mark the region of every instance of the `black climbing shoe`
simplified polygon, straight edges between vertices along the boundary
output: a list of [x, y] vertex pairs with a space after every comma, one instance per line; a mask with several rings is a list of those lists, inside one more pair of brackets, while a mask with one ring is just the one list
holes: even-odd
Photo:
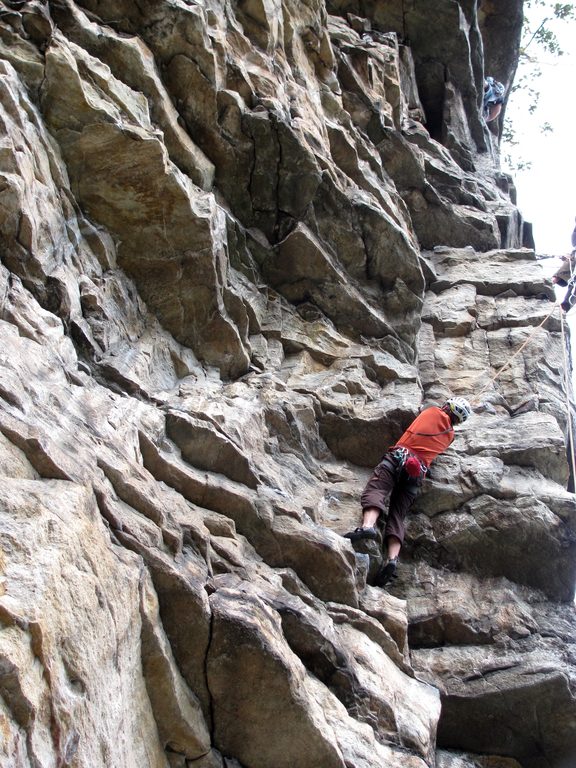
[[361, 527], [357, 527], [352, 531], [345, 534], [344, 533], [344, 537], [349, 539], [352, 543], [364, 539], [368, 539], [375, 540], [379, 538], [378, 530], [374, 527], [363, 528]]
[[384, 587], [390, 584], [393, 580], [397, 578], [397, 566], [398, 560], [397, 558], [388, 560], [388, 562], [380, 568], [374, 580], [374, 586], [380, 587]]

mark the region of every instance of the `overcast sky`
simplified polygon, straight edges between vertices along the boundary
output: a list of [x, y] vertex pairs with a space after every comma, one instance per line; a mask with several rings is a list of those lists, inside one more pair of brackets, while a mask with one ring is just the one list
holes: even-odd
[[[511, 118], [519, 143], [515, 149], [502, 146], [502, 156], [509, 152], [519, 159], [531, 162], [531, 168], [523, 171], [508, 169], [503, 160], [503, 169], [509, 171], [514, 178], [518, 196], [518, 206], [524, 219], [532, 223], [537, 253], [559, 256], [571, 252], [571, 234], [574, 227], [576, 214], [576, 55], [573, 48], [576, 38], [576, 21], [555, 23], [553, 28], [565, 53], [561, 57], [541, 54], [532, 42], [527, 51], [537, 58], [543, 74], [534, 84], [540, 93], [537, 112], [531, 116], [527, 112], [528, 98], [521, 90], [512, 94], [507, 107], [507, 116]], [[576, 334], [576, 307], [566, 315], [572, 338], [572, 350]], [[545, 262], [545, 273], [551, 277], [562, 263], [556, 258]], [[536, 16], [532, 20], [532, 29], [536, 28], [545, 15], [541, 10], [536, 10]], [[572, 351], [572, 386], [576, 392], [576, 362]], [[541, 131], [544, 122], [552, 124], [553, 132]], [[558, 288], [556, 292], [559, 300], [564, 298], [566, 290]]]
[[[573, 51], [576, 40], [576, 22], [556, 22], [554, 29], [566, 54], [560, 57], [544, 56], [533, 42], [527, 52], [538, 58], [543, 74], [535, 83], [541, 94], [537, 111], [532, 117], [527, 113], [526, 95], [520, 92], [511, 95], [506, 114], [511, 118], [521, 144], [514, 151], [518, 157], [531, 161], [532, 169], [520, 172], [512, 170], [518, 193], [518, 205], [525, 220], [532, 222], [537, 252], [557, 255], [569, 253], [571, 247], [570, 238], [576, 215], [576, 58]], [[542, 132], [542, 124], [547, 121], [553, 126], [553, 133]], [[545, 15], [540, 9], [536, 14], [533, 29]], [[503, 155], [508, 150], [503, 146]], [[555, 262], [551, 262], [551, 272]]]

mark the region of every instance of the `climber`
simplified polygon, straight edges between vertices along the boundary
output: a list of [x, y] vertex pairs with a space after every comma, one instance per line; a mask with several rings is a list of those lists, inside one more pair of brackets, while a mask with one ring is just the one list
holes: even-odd
[[484, 79], [483, 110], [483, 115], [487, 123], [493, 120], [500, 114], [504, 101], [505, 87], [502, 83], [489, 76]]
[[[383, 554], [385, 559], [375, 578], [375, 586], [384, 587], [396, 577], [398, 558], [405, 534], [405, 516], [417, 496], [423, 479], [432, 461], [447, 449], [454, 439], [453, 425], [462, 423], [471, 415], [471, 407], [467, 400], [461, 397], [450, 397], [441, 407], [433, 406], [422, 411], [410, 425], [394, 446], [389, 449], [375, 469], [361, 496], [362, 516], [362, 525], [344, 535], [353, 543], [365, 539], [379, 540], [380, 534], [376, 527], [377, 521], [383, 529]], [[386, 522], [379, 521], [381, 515], [387, 515]]]
[[561, 256], [562, 264], [552, 277], [552, 282], [560, 286], [568, 288], [563, 300], [560, 305], [566, 314], [573, 306], [576, 298], [573, 294], [575, 286], [576, 276], [575, 272], [576, 264], [576, 249], [569, 255]]

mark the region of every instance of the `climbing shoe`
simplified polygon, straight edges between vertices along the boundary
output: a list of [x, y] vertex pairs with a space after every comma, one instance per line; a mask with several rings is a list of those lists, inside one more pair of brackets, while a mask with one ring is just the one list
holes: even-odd
[[379, 538], [378, 530], [374, 527], [363, 528], [361, 527], [357, 527], [352, 531], [345, 534], [344, 533], [344, 537], [349, 539], [353, 543], [360, 540], [364, 539], [368, 539], [375, 540]]
[[388, 560], [388, 562], [380, 568], [374, 580], [374, 586], [380, 587], [384, 587], [390, 584], [397, 576], [397, 568], [398, 560], [396, 558]]

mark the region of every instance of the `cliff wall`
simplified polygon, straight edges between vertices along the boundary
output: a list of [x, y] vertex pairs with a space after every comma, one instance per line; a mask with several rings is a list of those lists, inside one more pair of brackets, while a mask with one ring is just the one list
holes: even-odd
[[[515, 202], [513, 182], [498, 169], [498, 125], [487, 126], [480, 115], [484, 72], [512, 84], [519, 42], [522, 1], [339, 0], [3, 0], [0, 12], [0, 764], [12, 768], [566, 768], [576, 761], [575, 642], [576, 506], [566, 487], [567, 402], [561, 317]], [[358, 496], [373, 466], [422, 406], [450, 395], [465, 395], [475, 407], [449, 452], [438, 460], [411, 517], [398, 582], [387, 591], [369, 585], [380, 556], [374, 544], [357, 553], [341, 535], [359, 522]]]

